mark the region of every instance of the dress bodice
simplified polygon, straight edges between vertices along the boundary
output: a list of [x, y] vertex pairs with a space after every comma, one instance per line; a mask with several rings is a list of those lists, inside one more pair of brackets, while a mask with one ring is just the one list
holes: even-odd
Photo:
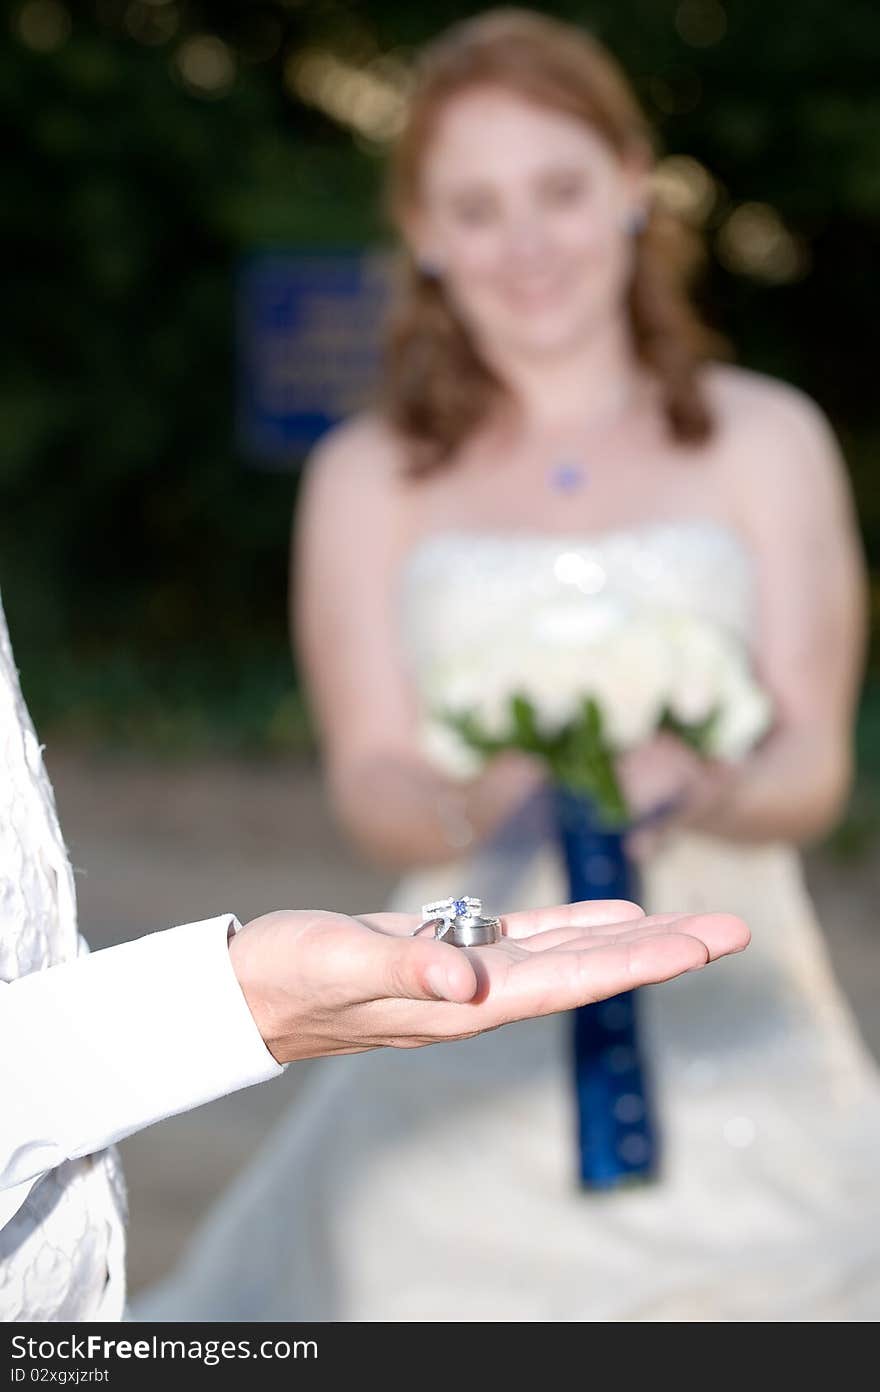
[[523, 642], [533, 644], [538, 661], [542, 644], [558, 642], [559, 636], [587, 641], [630, 614], [641, 611], [671, 610], [690, 614], [720, 624], [748, 642], [753, 631], [755, 577], [752, 557], [744, 540], [727, 524], [703, 518], [676, 522], [652, 522], [590, 535], [455, 530], [432, 534], [416, 544], [404, 564], [401, 586], [401, 619], [406, 650], [417, 674], [428, 665], [441, 667], [443, 654], [466, 647], [478, 658], [481, 647], [496, 639], [499, 627], [513, 628]]
[[[114, 1150], [68, 1162], [36, 1182], [15, 1215], [0, 1231], [0, 1316], [4, 1321], [119, 1318], [124, 1298], [122, 1256], [125, 1201], [121, 1171]], [[42, 752], [21, 693], [3, 612], [0, 604], [0, 980], [6, 981], [71, 960], [88, 949], [78, 933], [73, 875], [57, 819], [51, 786], [42, 759]]]

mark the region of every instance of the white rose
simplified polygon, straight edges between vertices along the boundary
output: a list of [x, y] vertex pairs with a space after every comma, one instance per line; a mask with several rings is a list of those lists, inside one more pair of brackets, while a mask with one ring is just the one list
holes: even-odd
[[539, 730], [546, 735], [556, 734], [577, 715], [585, 692], [590, 688], [590, 653], [566, 648], [557, 652], [545, 652], [525, 677], [519, 688], [532, 704]]
[[484, 735], [493, 739], [505, 739], [512, 733], [511, 698], [518, 691], [524, 689], [525, 683], [511, 652], [502, 651], [491, 655], [450, 659], [434, 664], [423, 680], [423, 699], [436, 718], [442, 721], [446, 715], [471, 715]]
[[486, 685], [473, 708], [473, 713], [482, 733], [492, 739], [507, 739], [512, 729], [511, 703], [512, 689], [508, 682]]
[[604, 734], [615, 750], [623, 750], [645, 742], [656, 729], [670, 690], [672, 655], [667, 641], [654, 623], [635, 621], [611, 637], [596, 654], [591, 690], [601, 708]]
[[720, 758], [735, 762], [741, 760], [768, 730], [772, 720], [772, 705], [767, 695], [747, 676], [742, 676], [737, 682], [732, 682], [724, 697], [717, 721], [713, 725], [710, 732], [710, 752]]
[[471, 749], [451, 727], [438, 720], [426, 721], [421, 731], [420, 746], [426, 758], [441, 772], [458, 781], [468, 781], [477, 775], [482, 767], [484, 761], [477, 751]]
[[724, 689], [730, 678], [730, 672], [742, 664], [742, 655], [733, 640], [716, 626], [699, 621], [677, 621], [671, 628], [670, 635], [674, 649], [674, 659], [668, 703], [670, 710], [683, 723], [693, 725], [701, 724], [722, 702]]

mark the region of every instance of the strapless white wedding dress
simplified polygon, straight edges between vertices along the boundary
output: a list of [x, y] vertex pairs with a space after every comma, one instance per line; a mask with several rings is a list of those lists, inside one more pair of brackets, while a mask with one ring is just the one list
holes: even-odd
[[[321, 1061], [269, 1142], [209, 1219], [181, 1269], [134, 1307], [138, 1319], [429, 1321], [753, 1321], [874, 1320], [880, 1315], [880, 1087], [877, 1073], [833, 976], [794, 851], [785, 845], [744, 846], [684, 833], [664, 848], [645, 872], [643, 899], [650, 911], [724, 909], [744, 916], [754, 935], [748, 952], [642, 994], [643, 1034], [656, 1088], [664, 1148], [663, 1176], [652, 1185], [602, 1195], [575, 1187], [575, 1142], [568, 1017], [556, 1016], [513, 1026], [470, 1041], [413, 1051], [385, 1051]], [[748, 637], [753, 625], [753, 571], [748, 550], [733, 532], [712, 521], [638, 527], [589, 539], [451, 534], [427, 540], [411, 554], [402, 584], [403, 629], [414, 663], [438, 646], [475, 642], [498, 605], [518, 606], [539, 591], [553, 598], [578, 567], [557, 560], [570, 552], [587, 564], [603, 595], [690, 609]], [[452, 892], [482, 892], [480, 860], [408, 877], [399, 887], [395, 906], [417, 911], [423, 901]], [[567, 896], [563, 871], [551, 847], [543, 846], [498, 909], [555, 903]]]

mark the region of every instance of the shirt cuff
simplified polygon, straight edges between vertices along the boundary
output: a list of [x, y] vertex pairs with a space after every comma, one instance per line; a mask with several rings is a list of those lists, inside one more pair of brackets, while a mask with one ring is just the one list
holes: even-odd
[[241, 927], [230, 914], [173, 928], [17, 979], [0, 991], [0, 1053], [5, 1053], [8, 1091], [1, 1128], [8, 1136], [0, 1160], [0, 1182], [12, 1186], [75, 1156], [93, 1153], [156, 1121], [285, 1072], [263, 1042], [234, 972], [228, 949], [228, 933]]

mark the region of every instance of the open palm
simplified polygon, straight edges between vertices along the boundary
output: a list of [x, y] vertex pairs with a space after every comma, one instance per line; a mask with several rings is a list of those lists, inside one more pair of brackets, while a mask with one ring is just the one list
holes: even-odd
[[521, 1019], [568, 1010], [646, 984], [662, 982], [746, 947], [750, 934], [744, 922], [728, 914], [645, 916], [637, 906], [623, 901], [592, 901], [513, 914], [503, 918], [504, 938], [494, 945], [464, 950], [426, 936], [411, 936], [419, 921], [413, 915], [380, 913], [353, 917], [316, 911], [282, 911], [254, 920], [238, 933], [230, 946], [234, 966], [257, 1024], [274, 1055], [282, 1062], [328, 1054], [358, 1052], [382, 1046], [408, 1048], [465, 1038]]

